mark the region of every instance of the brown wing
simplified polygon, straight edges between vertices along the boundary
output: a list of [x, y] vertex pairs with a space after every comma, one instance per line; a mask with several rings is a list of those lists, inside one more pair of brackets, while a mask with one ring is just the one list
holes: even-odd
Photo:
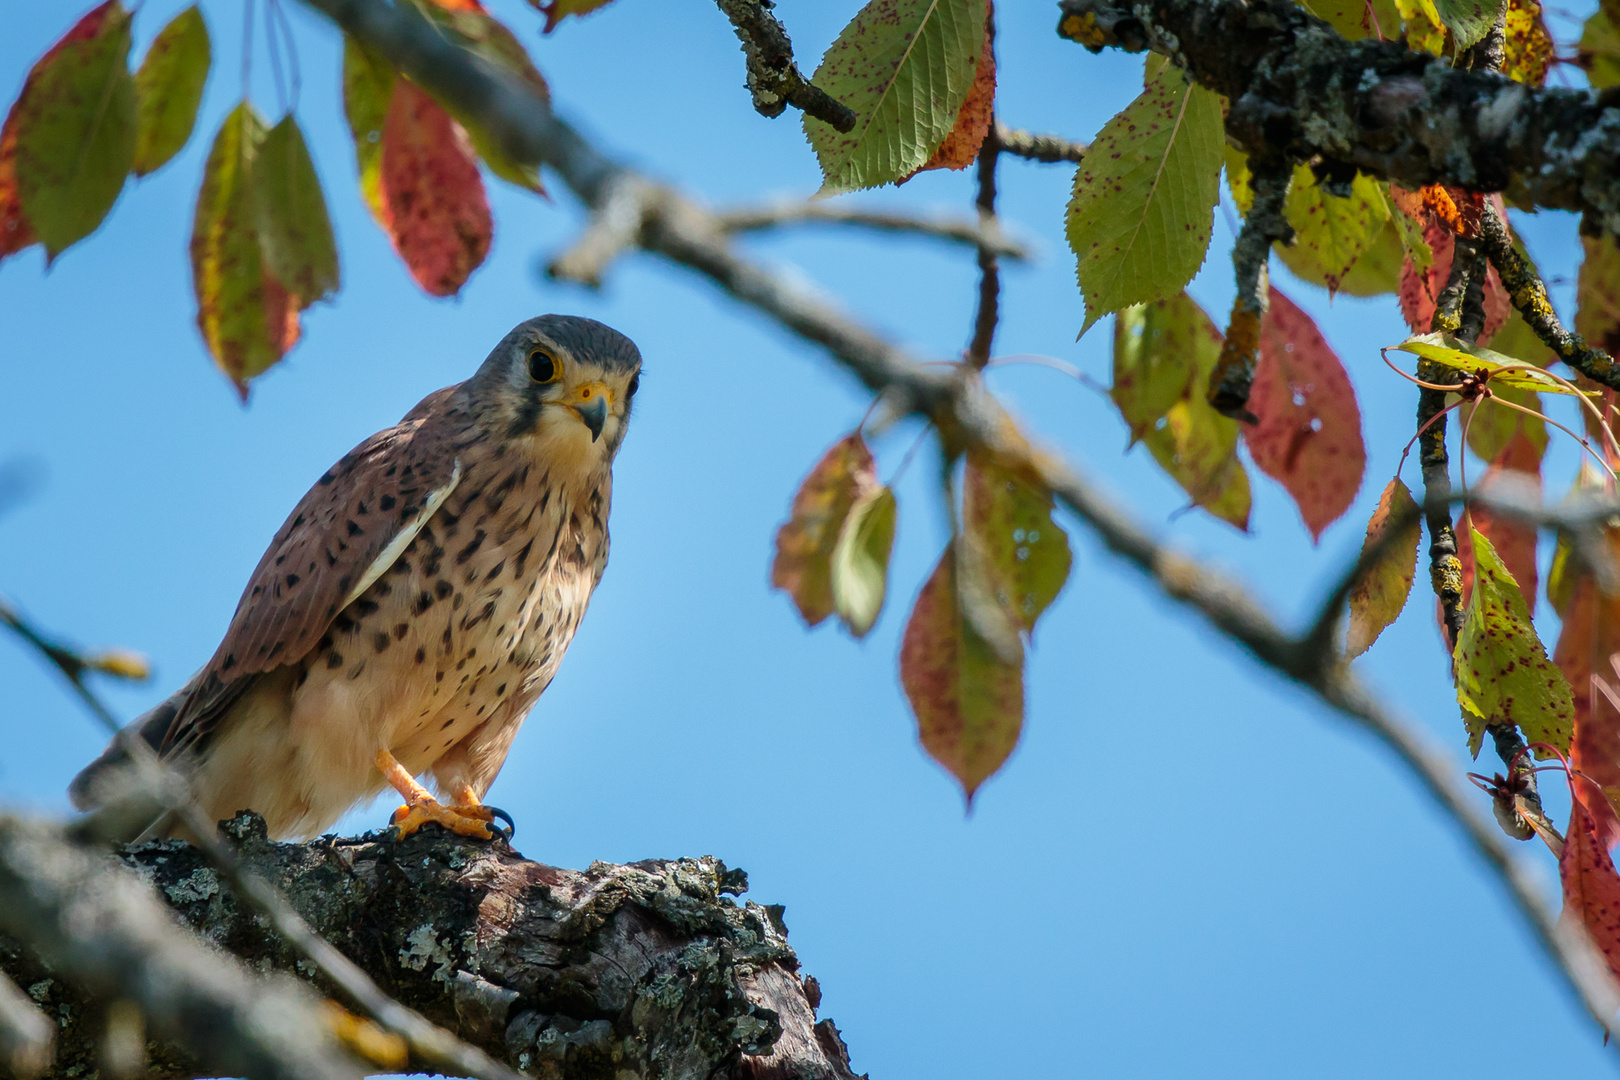
[[315, 648], [337, 615], [398, 557], [460, 476], [456, 445], [468, 435], [467, 418], [451, 404], [455, 386], [431, 394], [395, 426], [370, 437], [328, 470], [299, 502], [275, 536], [250, 579], [221, 645], [198, 677], [196, 691], [178, 712], [163, 741], [165, 754], [192, 744], [207, 734], [255, 676], [298, 661]]

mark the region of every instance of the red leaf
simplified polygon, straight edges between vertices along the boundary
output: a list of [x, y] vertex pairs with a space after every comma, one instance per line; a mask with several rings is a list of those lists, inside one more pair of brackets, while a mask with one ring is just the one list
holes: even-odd
[[[1425, 239], [1433, 253], [1433, 260], [1427, 272], [1419, 273], [1409, 257], [1403, 261], [1399, 292], [1401, 311], [1414, 333], [1425, 334], [1431, 332], [1436, 303], [1449, 278], [1455, 236], [1447, 226], [1431, 217], [1424, 225]], [[1485, 322], [1477, 344], [1485, 345], [1506, 323], [1511, 313], [1511, 300], [1494, 267], [1489, 266], [1484, 292]]]
[[919, 725], [919, 737], [926, 751], [958, 779], [970, 803], [977, 788], [1005, 762], [1020, 736], [1024, 705], [1021, 657], [1006, 661], [974, 629], [963, 613], [957, 586], [957, 554], [954, 544], [948, 546], [915, 603], [901, 646], [900, 669], [902, 683]]
[[964, 169], [975, 161], [992, 122], [996, 87], [996, 64], [990, 28], [993, 24], [993, 3], [988, 3], [985, 41], [972, 86], [962, 104], [954, 127], [934, 153], [918, 172], [941, 168], [956, 170]]
[[[1570, 760], [1572, 767], [1591, 778], [1611, 799], [1620, 797], [1620, 712], [1593, 684], [1593, 676], [1605, 680], [1613, 689], [1618, 681], [1611, 657], [1620, 652], [1620, 596], [1605, 596], [1589, 572], [1578, 576], [1562, 616], [1562, 629], [1552, 657], [1572, 687], [1574, 715]], [[1620, 829], [1611, 824], [1612, 816], [1597, 815], [1599, 836], [1608, 848], [1620, 841]], [[1618, 538], [1611, 533], [1608, 540], [1613, 550]]]
[[[1421, 520], [1410, 492], [1398, 476], [1389, 481], [1368, 524], [1363, 547], [1364, 553], [1381, 543], [1388, 543], [1383, 556], [1372, 562], [1349, 595], [1350, 616], [1345, 655], [1353, 659], [1369, 649], [1382, 631], [1398, 617], [1408, 598], [1414, 578], [1421, 539]], [[1397, 517], [1406, 518], [1396, 541], [1386, 539]]]
[[1360, 413], [1348, 375], [1310, 317], [1274, 288], [1270, 289], [1270, 306], [1262, 325], [1259, 357], [1248, 405], [1260, 422], [1243, 430], [1254, 463], [1290, 491], [1314, 540], [1348, 508], [1359, 488], [1366, 463]]
[[[1538, 532], [1535, 527], [1508, 516], [1497, 516], [1486, 506], [1474, 505], [1468, 510], [1474, 526], [1489, 539], [1506, 567], [1518, 584], [1530, 610], [1534, 611], [1539, 582], [1536, 555]], [[1537, 496], [1541, 489], [1541, 456], [1521, 430], [1515, 434], [1476, 486], [1483, 491], [1510, 472], [1532, 477]], [[1458, 528], [1459, 555], [1462, 565], [1464, 595], [1468, 595], [1472, 585], [1474, 566], [1470, 534], [1466, 528]], [[1492, 408], [1492, 404], [1484, 403], [1481, 408]]]
[[475, 156], [463, 131], [430, 96], [404, 79], [396, 79], [384, 128], [381, 164], [381, 190], [390, 238], [415, 280], [434, 296], [454, 296], [486, 256], [492, 239], [492, 219]]
[[65, 47], [76, 42], [90, 40], [97, 35], [105, 18], [119, 0], [106, 0], [84, 16], [34, 64], [0, 131], [0, 260], [37, 242], [37, 237], [23, 214], [16, 178], [17, 122], [36, 78]]
[[1604, 816], [1613, 818], [1613, 812], [1595, 817], [1578, 790], [1588, 785], [1571, 778], [1571, 814], [1559, 867], [1564, 900], [1562, 919], [1575, 921], [1607, 960], [1612, 973], [1620, 977], [1620, 877], [1600, 836], [1598, 821]]

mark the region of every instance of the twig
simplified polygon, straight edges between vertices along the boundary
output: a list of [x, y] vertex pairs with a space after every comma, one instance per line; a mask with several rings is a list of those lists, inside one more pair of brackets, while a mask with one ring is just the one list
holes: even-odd
[[652, 195], [645, 184], [633, 176], [617, 175], [608, 187], [600, 207], [592, 212], [584, 229], [573, 245], [547, 263], [544, 271], [551, 279], [572, 281], [597, 290], [607, 267], [624, 252], [637, 246], [638, 236]]
[[1086, 145], [1055, 135], [1034, 133], [1009, 127], [997, 117], [993, 126], [993, 134], [1003, 152], [1029, 160], [1045, 163], [1080, 163], [1088, 149]]
[[[83, 675], [92, 665], [76, 652], [58, 644], [24, 620], [0, 598], [0, 620], [41, 653], [64, 675], [86, 706], [114, 737], [123, 737], [138, 770], [133, 787], [125, 793], [125, 799], [178, 814], [197, 845], [226, 876], [240, 900], [262, 914], [289, 945], [325, 974], [362, 1012], [388, 1032], [402, 1040], [423, 1063], [450, 1074], [489, 1080], [522, 1080], [519, 1074], [387, 996], [363, 970], [317, 935], [277, 891], [242, 866], [233, 849], [220, 839], [216, 823], [207, 820], [189, 799], [186, 785], [137, 733], [121, 733], [119, 722], [84, 682]], [[105, 811], [112, 817], [131, 813], [121, 799]], [[93, 835], [97, 828], [93, 820], [85, 831]]]
[[53, 1055], [55, 1024], [11, 979], [0, 973], [0, 1064], [22, 1080], [30, 1080], [50, 1065]]
[[772, 13], [770, 0], [716, 0], [719, 7], [732, 24], [746, 56], [747, 83], [756, 111], [770, 119], [780, 116], [788, 104], [846, 133], [853, 130], [858, 119], [851, 110], [804, 78], [794, 62], [791, 42], [780, 20]]
[[[979, 291], [972, 336], [966, 352], [966, 360], [975, 370], [982, 370], [989, 361], [999, 316], [1000, 277], [996, 251], [981, 243], [977, 251], [977, 263], [980, 274]], [[975, 203], [981, 230], [987, 232], [993, 230], [996, 220], [996, 168], [1001, 149], [994, 123], [979, 149], [976, 166], [977, 191]], [[994, 39], [993, 16], [988, 31]]]
[[742, 207], [716, 211], [714, 217], [723, 231], [730, 233], [763, 231], [787, 225], [808, 224], [842, 225], [868, 228], [885, 232], [916, 234], [991, 250], [996, 255], [1019, 261], [1029, 258], [1029, 250], [1020, 242], [1007, 236], [996, 220], [976, 221], [960, 218], [932, 217], [867, 209], [834, 203], [793, 200], [756, 207]]
[[[887, 394], [894, 410], [922, 415], [937, 424], [947, 455], [969, 445], [1021, 464], [1118, 554], [1147, 573], [1161, 591], [1195, 610], [1267, 666], [1300, 682], [1331, 708], [1372, 732], [1392, 749], [1441, 807], [1455, 820], [1482, 859], [1494, 871], [1579, 1000], [1606, 1026], [1619, 1004], [1600, 956], [1563, 929], [1541, 896], [1539, 880], [1516, 859], [1492, 823], [1477, 813], [1450, 760], [1418, 737], [1410, 725], [1389, 712], [1342, 666], [1325, 673], [1237, 586], [1212, 569], [1166, 550], [1142, 527], [1062, 462], [1030, 446], [995, 399], [964, 386], [950, 371], [929, 367], [839, 310], [819, 293], [742, 259], [727, 243], [708, 212], [668, 191], [661, 212], [643, 226], [643, 245], [709, 278], [737, 300], [770, 316], [787, 329], [821, 346], [871, 391]], [[434, 37], [417, 16], [377, 0], [305, 0], [438, 97], [474, 115], [518, 160], [547, 162], [588, 206], [596, 206], [608, 178], [625, 170], [590, 145], [527, 88]], [[1250, 0], [1289, 23], [1281, 0]]]
[[1608, 353], [1588, 345], [1580, 335], [1564, 328], [1551, 304], [1542, 278], [1518, 253], [1493, 205], [1487, 201], [1481, 219], [1479, 240], [1491, 262], [1495, 266], [1514, 305], [1540, 340], [1573, 369], [1607, 387], [1620, 390], [1620, 369]]
[[1250, 160], [1254, 200], [1234, 246], [1232, 258], [1237, 287], [1228, 327], [1216, 365], [1209, 376], [1208, 401], [1221, 414], [1253, 425], [1259, 420], [1247, 406], [1257, 362], [1261, 326], [1268, 307], [1269, 282], [1268, 265], [1273, 242], [1290, 243], [1295, 233], [1283, 214], [1292, 175], [1292, 164], [1283, 155], [1270, 155]]

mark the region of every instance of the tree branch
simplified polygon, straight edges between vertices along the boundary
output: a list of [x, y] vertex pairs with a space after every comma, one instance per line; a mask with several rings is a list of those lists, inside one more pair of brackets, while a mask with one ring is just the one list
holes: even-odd
[[[1473, 791], [1458, 781], [1455, 765], [1369, 694], [1344, 665], [1323, 666], [1297, 640], [1282, 632], [1246, 591], [1215, 570], [1171, 551], [1071, 467], [1030, 445], [1005, 411], [972, 379], [962, 379], [957, 368], [924, 365], [811, 290], [739, 257], [711, 214], [666, 188], [661, 211], [643, 223], [641, 245], [709, 278], [737, 300], [769, 315], [789, 330], [821, 346], [854, 376], [885, 399], [894, 414], [914, 413], [932, 420], [948, 452], [972, 445], [1029, 471], [1114, 552], [1147, 574], [1162, 592], [1195, 611], [1266, 666], [1297, 682], [1336, 712], [1374, 734], [1395, 752], [1499, 878], [1573, 992], [1607, 1028], [1620, 1002], [1603, 961], [1584, 940], [1563, 929], [1541, 896], [1538, 880], [1514, 855], [1492, 823], [1473, 809]], [[531, 92], [427, 31], [419, 16], [379, 0], [305, 0], [442, 99], [476, 116], [519, 160], [547, 162], [591, 209], [599, 205], [607, 179], [628, 171], [593, 148]], [[1255, 29], [1269, 49], [1293, 49], [1277, 26], [1307, 29], [1324, 48], [1344, 48], [1336, 33], [1298, 22], [1305, 17], [1284, 0], [1252, 0], [1247, 10], [1270, 12], [1275, 22]], [[1254, 61], [1252, 44], [1241, 25], [1233, 32], [1204, 26], [1198, 39], [1208, 47]], [[1197, 0], [1165, 0], [1169, 9], [1198, 8]], [[1242, 20], [1242, 11], [1230, 4], [1226, 18]]]
[[1450, 68], [1441, 60], [1390, 41], [1348, 40], [1289, 0], [1161, 0], [1147, 7], [1122, 0], [1062, 0], [1059, 33], [1098, 53], [1104, 48], [1160, 52], [1205, 86], [1230, 99], [1226, 136], [1252, 155], [1270, 151], [1303, 161], [1319, 155], [1349, 183], [1355, 169], [1414, 189], [1435, 182], [1488, 192], [1507, 188], [1511, 180], [1536, 206], [1582, 212], [1586, 230], [1620, 234], [1620, 92], [1528, 87], [1495, 74]]
[[0, 973], [0, 1065], [22, 1080], [30, 1080], [48, 1067], [54, 1056], [55, 1025], [31, 999], [18, 988], [10, 978]]
[[[250, 872], [275, 884], [325, 940], [381, 976], [399, 1000], [516, 1068], [543, 1077], [594, 1075], [691, 1080], [852, 1080], [846, 1052], [831, 1020], [820, 1021], [785, 936], [781, 909], [728, 899], [746, 889], [746, 876], [712, 859], [646, 862], [624, 867], [598, 863], [583, 873], [539, 865], [497, 847], [430, 830], [397, 844], [379, 834], [352, 840], [327, 839], [303, 845], [270, 843], [260, 818], [246, 813], [225, 824]], [[121, 862], [147, 879], [192, 928], [260, 970], [309, 974], [297, 951], [255, 917], [194, 847], [163, 840], [126, 849]], [[101, 1030], [87, 998], [47, 976], [14, 944], [0, 939], [0, 970], [35, 989], [51, 1013], [65, 1018], [53, 1080], [94, 1061]], [[221, 1072], [198, 1067], [165, 1044], [152, 1045], [151, 1080], [182, 1080]], [[147, 906], [157, 907], [131, 873], [101, 875], [133, 883]], [[209, 954], [191, 934], [182, 934], [186, 949]], [[0, 924], [18, 938], [24, 929], [13, 921]], [[85, 877], [87, 887], [100, 889], [101, 877]]]
[[[971, 339], [965, 354], [966, 362], [976, 370], [982, 370], [989, 362], [999, 315], [1000, 276], [997, 252], [981, 242], [977, 249], [977, 263], [980, 274], [979, 293]], [[997, 190], [996, 171], [1001, 149], [996, 129], [993, 123], [980, 147], [976, 162], [976, 193], [975, 204], [981, 231], [988, 232], [995, 230], [997, 220], [996, 207]], [[989, 32], [993, 41], [994, 23], [992, 14], [989, 24]]]
[[1033, 133], [1008, 127], [998, 118], [994, 120], [993, 133], [1003, 152], [1034, 161], [1046, 163], [1081, 163], [1087, 149], [1086, 145], [1074, 142], [1059, 136]]
[[846, 133], [854, 129], [858, 118], [850, 109], [815, 86], [800, 73], [793, 59], [791, 42], [781, 22], [772, 12], [772, 0], [715, 0], [732, 24], [746, 56], [747, 83], [756, 111], [770, 119], [780, 116], [788, 104]]
[[1294, 231], [1283, 214], [1293, 170], [1286, 157], [1274, 154], [1250, 159], [1254, 199], [1235, 244], [1232, 256], [1237, 289], [1227, 330], [1215, 368], [1211, 372], [1207, 392], [1210, 405], [1222, 414], [1249, 424], [1258, 424], [1258, 418], [1247, 406], [1257, 365], [1261, 326], [1269, 304], [1269, 260], [1273, 242], [1292, 242]]
[[996, 255], [1020, 261], [1029, 258], [1029, 248], [1005, 234], [995, 219], [988, 222], [881, 211], [817, 201], [790, 200], [759, 207], [742, 207], [715, 211], [714, 216], [723, 231], [734, 233], [761, 231], [786, 225], [805, 224], [847, 225], [887, 232], [915, 234], [988, 249]]

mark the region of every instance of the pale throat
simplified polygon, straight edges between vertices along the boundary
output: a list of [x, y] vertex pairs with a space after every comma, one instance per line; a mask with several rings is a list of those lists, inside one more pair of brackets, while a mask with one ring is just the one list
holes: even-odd
[[578, 490], [607, 472], [611, 465], [609, 436], [614, 434], [619, 420], [610, 417], [602, 438], [593, 441], [587, 427], [570, 413], [563, 409], [547, 408], [533, 433], [517, 437], [513, 442], [536, 466], [542, 467], [556, 479], [564, 481], [571, 489]]

